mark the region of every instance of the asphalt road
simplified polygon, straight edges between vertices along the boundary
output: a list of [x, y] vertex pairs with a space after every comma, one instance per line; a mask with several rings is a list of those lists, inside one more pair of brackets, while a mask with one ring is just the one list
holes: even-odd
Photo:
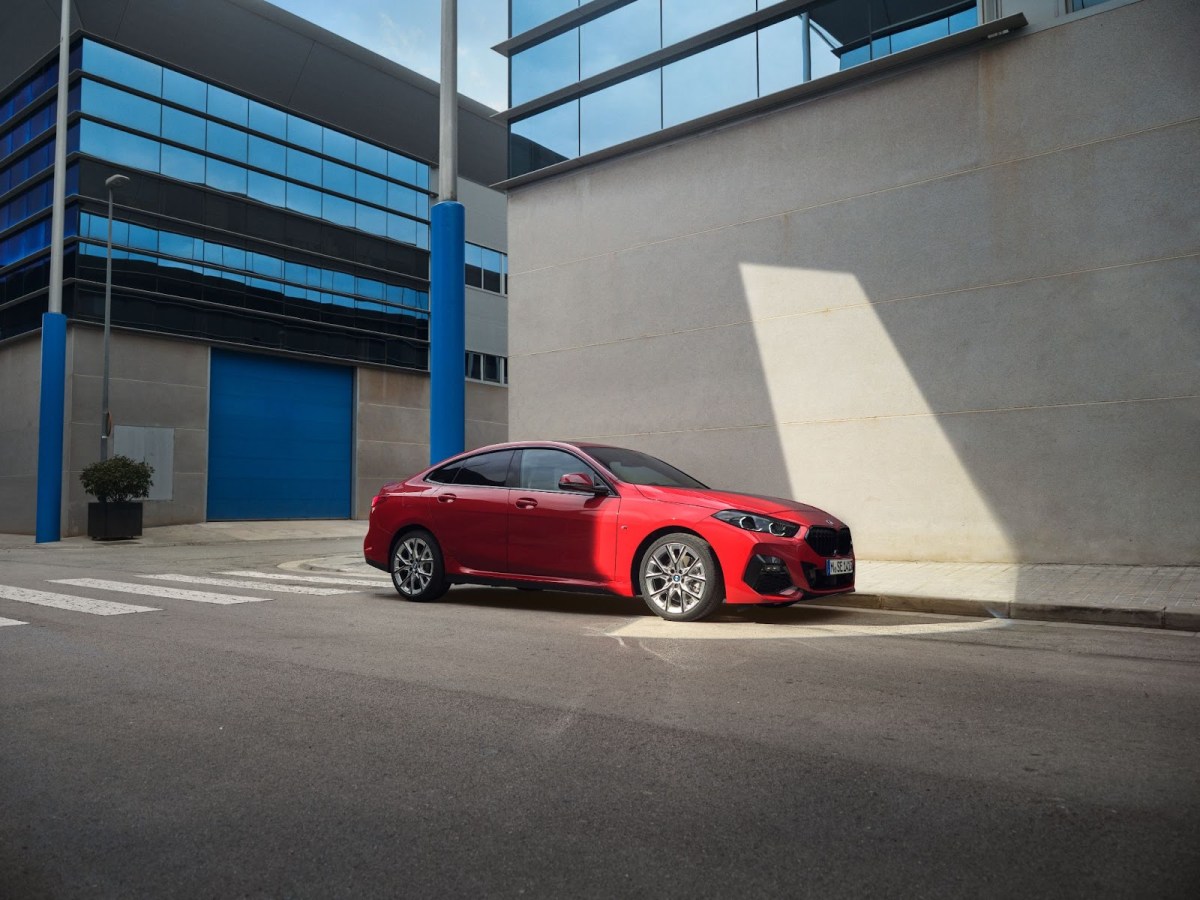
[[[638, 600], [462, 587], [432, 606], [403, 603], [387, 585], [343, 585], [335, 595], [281, 593], [279, 579], [255, 589], [150, 579], [162, 574], [249, 580], [226, 571], [280, 572], [277, 563], [353, 551], [353, 542], [269, 542], [191, 547], [84, 546], [0, 551], [0, 618], [27, 623], [0, 627], [0, 897], [781, 897], [1196, 897], [1200, 891], [1200, 636], [1177, 633], [814, 608], [733, 611], [714, 622], [672, 627], [650, 616]], [[24, 589], [157, 608], [155, 612], [98, 615], [10, 599]], [[79, 577], [259, 599], [226, 605], [49, 581]]]

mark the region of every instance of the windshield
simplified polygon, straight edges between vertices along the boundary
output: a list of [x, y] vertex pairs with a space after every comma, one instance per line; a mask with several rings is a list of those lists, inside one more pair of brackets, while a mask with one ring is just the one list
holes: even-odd
[[676, 468], [656, 458], [637, 451], [612, 447], [585, 447], [584, 450], [621, 480], [627, 483], [639, 485], [706, 489], [707, 486]]

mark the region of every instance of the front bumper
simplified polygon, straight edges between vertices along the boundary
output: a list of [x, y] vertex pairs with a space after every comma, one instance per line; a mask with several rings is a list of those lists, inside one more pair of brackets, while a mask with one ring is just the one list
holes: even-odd
[[[738, 553], [733, 565], [725, 568], [726, 601], [730, 603], [781, 603], [852, 592], [855, 586], [856, 562], [853, 552], [822, 556], [803, 540], [793, 538], [763, 541], [753, 540]], [[829, 560], [837, 560], [842, 567], [848, 562], [854, 567], [849, 573], [829, 574]]]

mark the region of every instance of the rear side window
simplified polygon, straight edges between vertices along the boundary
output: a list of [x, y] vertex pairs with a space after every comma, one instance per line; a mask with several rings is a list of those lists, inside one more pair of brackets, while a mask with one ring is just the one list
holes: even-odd
[[460, 460], [438, 469], [428, 475], [427, 480], [437, 483], [473, 486], [504, 487], [507, 483], [508, 470], [513, 456], [513, 450], [486, 453]]

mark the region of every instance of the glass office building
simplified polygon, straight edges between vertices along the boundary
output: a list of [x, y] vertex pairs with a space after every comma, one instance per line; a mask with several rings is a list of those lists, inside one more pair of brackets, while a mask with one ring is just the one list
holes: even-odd
[[516, 177], [559, 162], [582, 157], [802, 85], [974, 28], [981, 23], [976, 0], [756, 0], [620, 0], [578, 3], [573, 0], [511, 0], [509, 40], [497, 48], [510, 58], [510, 177]]
[[[75, 0], [66, 88], [59, 98], [58, 16], [40, 0], [13, 0], [0, 39], [0, 371], [6, 373], [0, 423], [40, 422], [38, 433], [0, 425], [0, 531], [32, 531], [35, 489], [62, 477], [66, 534], [81, 531], [87, 500], [74, 476], [102, 451], [155, 453], [156, 482], [147, 507], [147, 525], [216, 519], [364, 517], [378, 485], [428, 464], [430, 300], [430, 213], [437, 189], [437, 84], [259, 0], [208, 0], [203, 4], [132, 3], [119, 18], [105, 0]], [[484, 444], [507, 437], [507, 267], [504, 195], [487, 187], [505, 176], [505, 134], [488, 108], [462, 97], [459, 195], [468, 210], [465, 255], [467, 440]], [[62, 473], [49, 472], [38, 456], [48, 432], [39, 397], [39, 345], [49, 307], [55, 150], [65, 150], [62, 305], [66, 334]], [[115, 174], [129, 179], [112, 192], [112, 432], [100, 439], [99, 390], [109, 228], [109, 179]], [[60, 101], [67, 107], [62, 149], [55, 129]]]
[[[86, 37], [72, 46], [69, 96], [67, 254], [64, 312], [79, 320], [101, 321], [107, 228], [104, 180], [115, 171], [131, 174], [133, 185], [117, 195], [113, 232], [113, 324], [356, 361], [425, 369], [428, 357], [430, 164]], [[0, 104], [0, 230], [0, 337], [38, 327], [45, 304], [53, 172], [56, 62], [51, 60], [9, 92]], [[503, 293], [505, 254], [470, 244], [468, 278], [477, 288]]]

